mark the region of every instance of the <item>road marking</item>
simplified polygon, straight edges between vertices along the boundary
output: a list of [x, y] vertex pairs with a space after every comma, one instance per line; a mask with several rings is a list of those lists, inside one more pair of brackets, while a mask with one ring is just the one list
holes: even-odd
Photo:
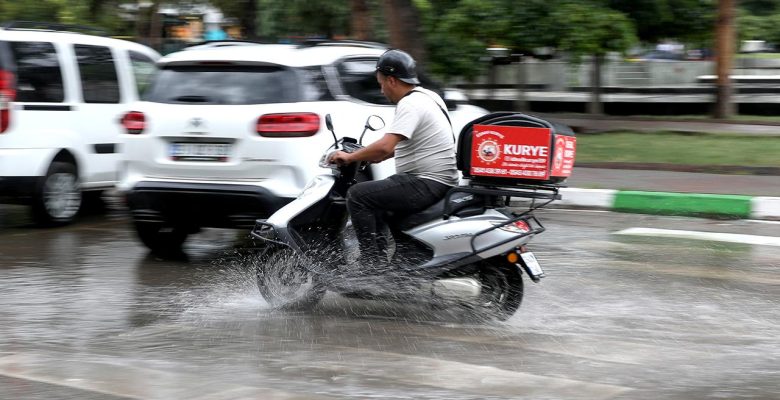
[[712, 241], [737, 243], [757, 245], [780, 246], [780, 237], [739, 234], [693, 231], [634, 227], [615, 232], [615, 234], [622, 235], [641, 236], [658, 237]]

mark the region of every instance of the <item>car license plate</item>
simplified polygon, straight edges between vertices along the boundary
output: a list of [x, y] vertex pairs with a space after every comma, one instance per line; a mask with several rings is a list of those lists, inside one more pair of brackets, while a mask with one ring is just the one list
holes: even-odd
[[170, 147], [170, 155], [172, 159], [179, 161], [227, 161], [230, 151], [230, 144], [224, 143], [172, 143]]
[[525, 252], [520, 254], [525, 265], [533, 276], [543, 276], [544, 273], [538, 261], [535, 256], [532, 252]]

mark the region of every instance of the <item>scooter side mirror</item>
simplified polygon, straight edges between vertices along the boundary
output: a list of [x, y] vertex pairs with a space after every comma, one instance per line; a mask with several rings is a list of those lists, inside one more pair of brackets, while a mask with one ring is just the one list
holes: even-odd
[[332, 118], [330, 114], [326, 114], [325, 119], [326, 126], [329, 131], [333, 132], [334, 128], [333, 127]]
[[367, 130], [376, 131], [380, 129], [384, 128], [385, 124], [384, 120], [380, 116], [376, 115], [372, 115], [368, 117], [364, 126], [364, 129], [359, 138], [358, 143], [362, 145], [362, 141], [365, 134]]
[[369, 116], [366, 122], [365, 128], [370, 130], [372, 131], [376, 131], [381, 129], [385, 127], [385, 123], [384, 121], [380, 116], [376, 115], [372, 115], [370, 116]]
[[326, 126], [327, 128], [331, 133], [333, 137], [334, 141], [334, 148], [338, 150], [338, 140], [333, 128], [332, 118], [330, 114], [326, 114], [325, 119]]

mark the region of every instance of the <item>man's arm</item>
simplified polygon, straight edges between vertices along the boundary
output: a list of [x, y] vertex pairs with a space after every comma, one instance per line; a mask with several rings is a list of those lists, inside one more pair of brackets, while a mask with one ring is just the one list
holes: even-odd
[[407, 139], [400, 134], [386, 133], [381, 139], [353, 153], [348, 153], [341, 151], [336, 152], [330, 157], [329, 161], [339, 164], [346, 164], [361, 161], [380, 162], [385, 160], [394, 156], [395, 147], [400, 141]]

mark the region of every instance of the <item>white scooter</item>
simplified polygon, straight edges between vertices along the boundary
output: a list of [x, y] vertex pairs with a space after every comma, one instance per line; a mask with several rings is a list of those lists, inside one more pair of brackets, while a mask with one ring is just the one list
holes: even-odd
[[[362, 174], [365, 164], [328, 165], [328, 156], [335, 150], [352, 152], [360, 148], [365, 131], [382, 129], [384, 123], [379, 116], [369, 116], [359, 140], [347, 137], [339, 140], [334, 133], [331, 117], [326, 115], [326, 124], [334, 138], [334, 143], [321, 158], [320, 165], [332, 172], [315, 177], [297, 198], [266, 219], [258, 219], [250, 237], [264, 243], [261, 256], [256, 261], [258, 288], [269, 305], [285, 309], [306, 309], [315, 306], [328, 290], [349, 296], [404, 301], [426, 301], [438, 305], [463, 307], [482, 317], [504, 320], [516, 313], [523, 296], [523, 273], [536, 283], [545, 275], [534, 255], [526, 247], [533, 237], [545, 230], [532, 211], [560, 198], [558, 185], [518, 185], [510, 189], [469, 184], [452, 188], [442, 200], [425, 210], [409, 215], [392, 215], [385, 218], [389, 243], [388, 264], [378, 267], [355, 264], [357, 247], [348, 217], [345, 198], [347, 191]], [[511, 197], [534, 199], [526, 211], [517, 213], [507, 206]]]

